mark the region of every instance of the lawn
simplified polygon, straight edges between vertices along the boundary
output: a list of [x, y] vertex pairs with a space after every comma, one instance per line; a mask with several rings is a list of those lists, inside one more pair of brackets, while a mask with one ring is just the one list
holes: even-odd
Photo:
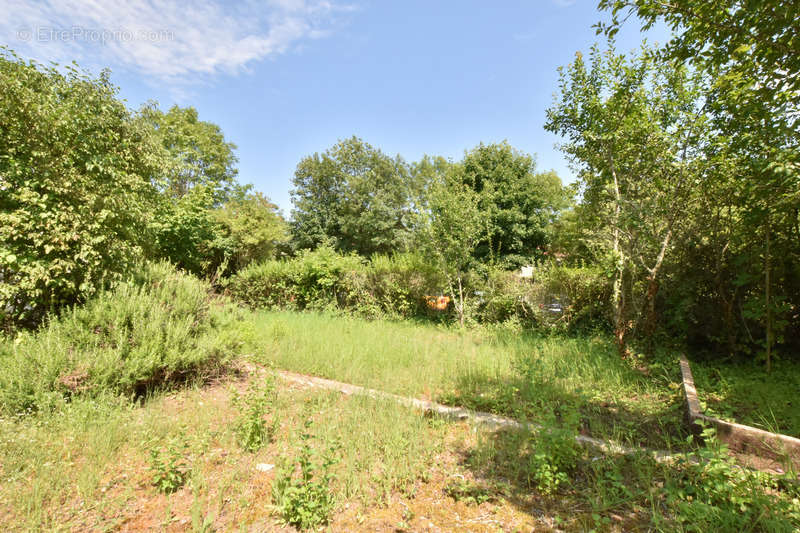
[[[114, 387], [53, 389], [34, 410], [0, 415], [0, 521], [8, 531], [231, 531], [291, 531], [304, 520], [320, 520], [329, 531], [530, 531], [668, 531], [739, 530], [790, 531], [800, 526], [799, 490], [792, 473], [778, 478], [737, 468], [712, 438], [704, 448], [690, 447], [705, 458], [698, 464], [677, 453], [671, 462], [659, 462], [646, 452], [618, 455], [576, 444], [577, 433], [655, 447], [671, 447], [682, 434], [680, 396], [672, 366], [644, 365], [638, 359], [620, 360], [609, 341], [600, 336], [577, 338], [530, 336], [502, 330], [454, 329], [408, 322], [369, 321], [330, 314], [265, 312], [239, 313], [234, 331], [226, 321], [214, 326], [239, 333], [244, 343], [244, 354], [226, 360], [224, 371], [198, 374], [133, 397]], [[405, 395], [428, 398], [532, 420], [542, 425], [540, 430], [492, 430], [430, 416], [384, 399], [319, 390], [279, 380], [271, 367], [307, 373]], [[73, 338], [81, 322], [75, 318], [68, 329], [50, 328], [42, 339]], [[24, 353], [10, 350], [0, 362], [18, 370]], [[39, 376], [41, 382], [30, 390], [46, 391], [43, 371], [32, 368], [26, 376]], [[44, 349], [37, 339], [23, 341], [25, 350]], [[108, 345], [104, 362], [122, 349]]]
[[683, 408], [677, 367], [646, 367], [635, 359], [622, 361], [608, 338], [600, 336], [579, 337], [543, 336], [477, 329], [462, 330], [408, 322], [371, 321], [329, 314], [278, 312], [254, 313], [254, 340], [248, 348], [258, 360], [286, 370], [310, 374], [404, 395], [419, 397], [538, 422], [554, 414], [560, 417], [567, 411], [576, 410], [580, 412], [580, 431], [590, 436], [617, 440], [628, 445], [643, 445], [667, 449], [685, 446], [686, 433], [682, 420]]

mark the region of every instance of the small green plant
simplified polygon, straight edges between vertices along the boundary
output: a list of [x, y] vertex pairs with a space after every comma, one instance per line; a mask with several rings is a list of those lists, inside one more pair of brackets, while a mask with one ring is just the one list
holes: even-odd
[[575, 469], [582, 452], [580, 445], [575, 440], [577, 426], [579, 419], [577, 411], [567, 409], [559, 421], [553, 412], [549, 414], [542, 427], [532, 434], [530, 445], [531, 451], [528, 457], [527, 468], [528, 483], [534, 486], [544, 494], [553, 494], [562, 485], [569, 482], [569, 472]]
[[492, 501], [492, 496], [486, 487], [463, 480], [459, 479], [453, 481], [447, 485], [444, 489], [445, 494], [457, 501], [462, 501], [469, 505], [479, 505], [488, 501]]
[[[276, 429], [277, 419], [274, 415], [274, 407], [276, 396], [276, 390], [274, 378], [271, 374], [264, 381], [262, 387], [255, 382], [251, 383], [245, 395], [241, 396], [236, 390], [232, 389], [231, 403], [238, 409], [238, 416], [234, 424], [234, 431], [239, 445], [244, 449], [253, 453], [272, 440]], [[272, 420], [269, 424], [265, 418], [272, 413]]]
[[284, 461], [279, 470], [273, 485], [273, 500], [278, 511], [286, 523], [302, 529], [308, 529], [327, 523], [335, 505], [335, 499], [330, 486], [335, 477], [330, 470], [339, 461], [337, 456], [339, 445], [335, 443], [329, 447], [321, 454], [312, 447], [313, 437], [309, 431], [313, 423], [311, 419], [307, 419], [304, 425], [304, 431], [300, 434], [301, 444], [298, 459], [290, 461]]
[[186, 459], [186, 453], [188, 449], [188, 443], [181, 437], [176, 437], [168, 442], [166, 448], [154, 447], [150, 449], [150, 469], [152, 473], [151, 481], [158, 491], [165, 494], [169, 494], [174, 492], [184, 485], [190, 471], [190, 467]]
[[706, 426], [701, 433], [705, 446], [698, 450], [699, 461], [686, 461], [678, 476], [665, 483], [666, 502], [673, 510], [676, 521], [682, 524], [686, 531], [705, 531], [712, 529], [731, 531], [749, 530], [778, 531], [795, 531], [800, 517], [800, 507], [797, 499], [790, 500], [791, 496], [778, 493], [776, 479], [762, 472], [752, 471], [739, 467], [728, 453], [727, 447], [717, 439], [715, 428]]

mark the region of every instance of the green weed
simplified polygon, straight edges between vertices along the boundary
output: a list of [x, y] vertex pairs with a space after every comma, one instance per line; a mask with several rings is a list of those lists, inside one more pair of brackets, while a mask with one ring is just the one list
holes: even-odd
[[[274, 376], [270, 374], [265, 379], [261, 385], [256, 380], [251, 383], [245, 395], [241, 396], [236, 389], [232, 389], [231, 396], [231, 402], [238, 411], [238, 415], [234, 423], [234, 431], [239, 445], [247, 451], [254, 452], [272, 440], [278, 420], [275, 416], [274, 407], [276, 396], [276, 390]], [[272, 417], [269, 423], [264, 417]]]
[[173, 493], [183, 486], [189, 475], [191, 468], [186, 458], [186, 454], [189, 446], [181, 436], [170, 440], [165, 447], [154, 447], [150, 449], [149, 463], [151, 474], [151, 483], [160, 492], [167, 494]]
[[[278, 511], [287, 524], [293, 525], [301, 529], [308, 529], [327, 523], [335, 505], [335, 499], [331, 486], [335, 477], [330, 469], [338, 462], [337, 453], [339, 446], [335, 444], [330, 446], [320, 455], [312, 446], [310, 429], [314, 422], [307, 418], [300, 436], [301, 446], [297, 458], [285, 462], [281, 467], [273, 484], [273, 497]], [[299, 473], [295, 474], [295, 469], [299, 469]]]

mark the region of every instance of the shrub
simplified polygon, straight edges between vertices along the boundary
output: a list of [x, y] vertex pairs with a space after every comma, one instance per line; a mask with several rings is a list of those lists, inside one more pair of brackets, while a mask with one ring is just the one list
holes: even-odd
[[275, 260], [251, 265], [229, 280], [226, 286], [232, 296], [253, 307], [272, 309], [338, 309], [347, 310], [366, 316], [412, 317], [428, 314], [424, 296], [437, 292], [443, 282], [440, 273], [420, 256], [411, 254], [400, 254], [392, 257], [378, 256], [367, 262], [355, 255], [340, 255], [330, 248], [324, 246], [312, 251], [305, 251], [292, 260]]
[[148, 265], [137, 279], [119, 283], [111, 289], [103, 291], [84, 305], [67, 310], [36, 333], [23, 332], [16, 339], [0, 342], [0, 411], [11, 412], [41, 409], [77, 394], [99, 394], [105, 392], [127, 395], [142, 395], [173, 382], [219, 372], [230, 358], [235, 355], [241, 343], [237, 328], [239, 311], [222, 300], [212, 298], [208, 284], [190, 276], [176, 272], [169, 264]]
[[116, 98], [117, 88], [110, 83], [107, 72], [96, 79], [87, 78], [71, 66], [61, 69], [26, 62], [4, 49], [0, 49], [0, 204], [0, 327], [9, 330], [17, 327], [38, 325], [46, 313], [87, 298], [108, 284], [129, 274], [141, 258], [147, 239], [147, 228], [158, 193], [152, 183], [163, 162], [163, 153], [152, 138], [152, 131], [132, 116], [124, 104]]
[[425, 302], [426, 296], [438, 294], [446, 284], [445, 276], [428, 257], [416, 253], [404, 253], [391, 256], [374, 256], [369, 263], [368, 280], [370, 291], [383, 313], [391, 316], [407, 318], [421, 316], [431, 316], [431, 311]]
[[[537, 328], [554, 331], [569, 332], [608, 327], [608, 304], [610, 297], [610, 288], [608, 280], [600, 269], [585, 267], [567, 267], [546, 263], [535, 269], [533, 280], [520, 278], [517, 273], [496, 269], [488, 269], [485, 283], [473, 283], [473, 289], [480, 292], [479, 304], [475, 310], [476, 319], [482, 323], [500, 323], [510, 321], [517, 323], [526, 328]], [[547, 307], [556, 303], [560, 305], [562, 312], [553, 312]]]
[[586, 330], [609, 327], [611, 291], [610, 280], [602, 269], [598, 267], [571, 267], [555, 265], [551, 265], [540, 271], [539, 283], [543, 286], [547, 294], [561, 296], [564, 300], [564, 322], [563, 327], [570, 331]]

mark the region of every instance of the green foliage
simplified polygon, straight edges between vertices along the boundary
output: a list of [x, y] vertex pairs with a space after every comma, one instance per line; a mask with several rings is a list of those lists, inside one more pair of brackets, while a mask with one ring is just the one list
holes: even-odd
[[151, 483], [160, 493], [169, 494], [175, 492], [185, 484], [191, 470], [186, 458], [186, 453], [188, 449], [188, 445], [182, 437], [170, 439], [165, 447], [154, 447], [150, 449], [149, 465], [152, 476]]
[[[273, 483], [273, 500], [278, 511], [286, 522], [301, 529], [310, 529], [327, 523], [335, 506], [335, 497], [331, 490], [331, 484], [334, 478], [331, 468], [338, 462], [337, 453], [339, 447], [335, 444], [330, 446], [321, 454], [312, 446], [313, 437], [309, 431], [314, 422], [308, 418], [300, 435], [301, 445], [297, 458], [289, 461], [281, 467]], [[300, 469], [296, 475], [295, 469]]]
[[598, 30], [612, 36], [631, 15], [639, 16], [645, 29], [661, 23], [670, 27], [674, 33], [658, 54], [672, 63], [683, 63], [704, 78], [703, 104], [714, 136], [708, 141], [689, 139], [689, 149], [700, 149], [709, 164], [703, 174], [696, 173], [686, 224], [689, 228], [685, 241], [676, 241], [678, 260], [669, 273], [674, 290], [662, 300], [668, 333], [673, 336], [688, 337], [690, 344], [713, 355], [749, 354], [765, 360], [769, 369], [774, 345], [778, 356], [797, 353], [798, 323], [796, 316], [800, 291], [800, 270], [797, 266], [800, 249], [797, 215], [800, 204], [800, 129], [798, 125], [800, 74], [796, 39], [798, 10], [793, 2], [734, 2], [726, 0], [660, 2], [652, 0], [600, 0], [599, 7], [611, 12], [611, 24], [600, 24]]
[[515, 149], [506, 141], [502, 143], [486, 145], [482, 143], [467, 153], [459, 166], [460, 180], [478, 194], [478, 208], [486, 219], [482, 225], [480, 241], [475, 245], [474, 256], [484, 263], [493, 263], [512, 268], [529, 264], [535, 259], [539, 259], [549, 240], [548, 229], [560, 211], [568, 205], [568, 195], [555, 172], [536, 173], [534, 158]]
[[444, 281], [437, 269], [422, 256], [415, 254], [401, 254], [390, 257], [375, 256], [369, 263], [354, 255], [340, 255], [328, 246], [322, 246], [313, 251], [304, 251], [292, 260], [274, 260], [250, 265], [226, 282], [226, 287], [233, 297], [253, 307], [272, 309], [338, 309], [347, 310], [370, 317], [380, 316], [401, 317], [425, 316], [428, 311], [424, 303], [424, 296], [437, 293]]
[[108, 392], [127, 396], [143, 395], [174, 382], [218, 373], [231, 358], [236, 355], [242, 342], [242, 332], [238, 329], [239, 312], [223, 300], [211, 298], [209, 285], [190, 276], [178, 273], [168, 263], [145, 266], [137, 280], [117, 283], [112, 289], [102, 291], [83, 306], [67, 310], [36, 333], [21, 333], [13, 340], [5, 340], [0, 343], [0, 409], [7, 414], [51, 408], [78, 394], [99, 395]]
[[[238, 415], [234, 423], [234, 432], [240, 446], [250, 452], [254, 452], [271, 441], [276, 429], [278, 421], [274, 412], [274, 407], [276, 396], [276, 389], [273, 375], [269, 375], [260, 387], [255, 381], [250, 384], [246, 394], [242, 398], [236, 389], [232, 389], [231, 402], [238, 411]], [[272, 420], [268, 423], [265, 417], [272, 416]]]
[[[520, 278], [517, 273], [494, 268], [488, 269], [486, 282], [474, 281], [469, 288], [480, 292], [480, 303], [476, 305], [474, 313], [477, 321], [484, 324], [503, 323], [517, 324], [522, 328], [542, 331], [568, 333], [606, 329], [610, 313], [608, 307], [611, 289], [609, 280], [604, 271], [597, 267], [569, 267], [550, 262], [543, 262], [535, 266], [533, 279]], [[554, 303], [560, 305], [561, 312], [554, 312], [551, 307]]]
[[179, 267], [198, 276], [203, 277], [232, 274], [252, 262], [270, 259], [276, 255], [278, 247], [287, 241], [286, 223], [278, 212], [276, 206], [260, 193], [245, 193], [230, 200], [220, 207], [215, 209], [214, 190], [203, 184], [194, 187], [178, 199], [162, 201], [159, 217], [151, 224], [156, 238], [155, 255], [159, 258], [167, 259]]
[[613, 273], [613, 324], [620, 352], [626, 354], [626, 336], [632, 331], [650, 336], [657, 326], [656, 301], [664, 263], [670, 261], [673, 242], [682, 240], [685, 219], [689, 211], [691, 191], [700, 184], [708, 162], [701, 149], [709, 140], [712, 130], [702, 104], [703, 82], [700, 75], [680, 65], [662, 59], [645, 47], [640, 54], [629, 57], [617, 54], [612, 47], [604, 53], [594, 46], [586, 62], [580, 52], [573, 63], [560, 70], [560, 93], [547, 113], [546, 129], [568, 138], [561, 148], [580, 169], [579, 177], [583, 196], [582, 208], [577, 211], [585, 237], [597, 251], [598, 262]]
[[231, 243], [226, 238], [224, 226], [216, 219], [213, 209], [214, 202], [212, 190], [203, 185], [198, 185], [176, 200], [165, 199], [162, 203], [160, 213], [151, 226], [155, 235], [155, 257], [168, 260], [180, 268], [197, 276], [203, 277], [213, 274], [234, 251]]
[[228, 200], [237, 193], [241, 193], [242, 189], [236, 182], [237, 171], [236, 167], [237, 159], [234, 153], [236, 146], [226, 141], [220, 127], [215, 124], [199, 120], [197, 110], [192, 107], [182, 108], [174, 104], [166, 113], [160, 110], [153, 102], [141, 108], [139, 115], [153, 130], [157, 139], [169, 155], [171, 163], [164, 167], [165, 171], [162, 185], [169, 198], [180, 199], [198, 186], [202, 186], [211, 192], [212, 202], [216, 206]]
[[237, 271], [251, 263], [271, 259], [276, 255], [279, 247], [288, 241], [288, 228], [276, 205], [272, 203], [260, 192], [246, 194], [239, 198], [231, 199], [214, 213], [216, 220], [223, 226], [225, 237], [230, 243], [229, 259], [233, 270]]
[[531, 440], [528, 444], [530, 448], [526, 465], [528, 483], [535, 487], [544, 494], [554, 494], [561, 486], [569, 483], [569, 474], [575, 469], [582, 454], [582, 449], [575, 439], [579, 420], [578, 411], [566, 410], [559, 419], [551, 412], [545, 419], [543, 425], [532, 433]]
[[451, 165], [446, 173], [430, 184], [427, 194], [427, 218], [421, 230], [423, 246], [427, 254], [434, 259], [447, 278], [449, 293], [462, 326], [464, 325], [467, 304], [464, 288], [464, 279], [472, 261], [472, 256], [482, 233], [482, 229], [487, 223], [485, 214], [481, 212], [479, 201], [481, 197], [471, 188], [460, 181], [458, 167]]
[[399, 157], [391, 158], [355, 136], [339, 142], [322, 154], [315, 154], [300, 160], [293, 181], [292, 199], [295, 207], [292, 212], [292, 236], [294, 246], [299, 249], [310, 248], [326, 243], [342, 253], [356, 252], [364, 256], [403, 250], [407, 247], [409, 236], [409, 207], [410, 185], [407, 164]]
[[718, 441], [713, 428], [704, 428], [701, 435], [706, 445], [698, 451], [698, 460], [686, 463], [678, 475], [668, 481], [664, 487], [666, 503], [675, 513], [675, 519], [685, 531], [707, 531], [711, 528], [726, 531], [756, 530], [765, 531], [793, 531], [794, 527], [787, 518], [794, 516], [795, 524], [800, 517], [796, 499], [794, 504], [783, 495], [775, 498], [776, 480], [768, 474], [741, 468], [728, 453], [726, 446]]
[[110, 83], [108, 71], [93, 80], [71, 66], [60, 69], [25, 62], [3, 47], [0, 51], [0, 168], [0, 328], [7, 329], [15, 325], [37, 325], [48, 311], [83, 300], [110, 283], [127, 275], [141, 258], [148, 239], [147, 225], [152, 216], [156, 195], [153, 184], [164, 162], [163, 153], [154, 140], [152, 132], [140, 121], [135, 119], [116, 95], [118, 90]]
[[444, 493], [456, 501], [462, 501], [470, 505], [478, 505], [493, 500], [493, 496], [488, 489], [482, 486], [462, 479], [451, 481], [444, 489]]

